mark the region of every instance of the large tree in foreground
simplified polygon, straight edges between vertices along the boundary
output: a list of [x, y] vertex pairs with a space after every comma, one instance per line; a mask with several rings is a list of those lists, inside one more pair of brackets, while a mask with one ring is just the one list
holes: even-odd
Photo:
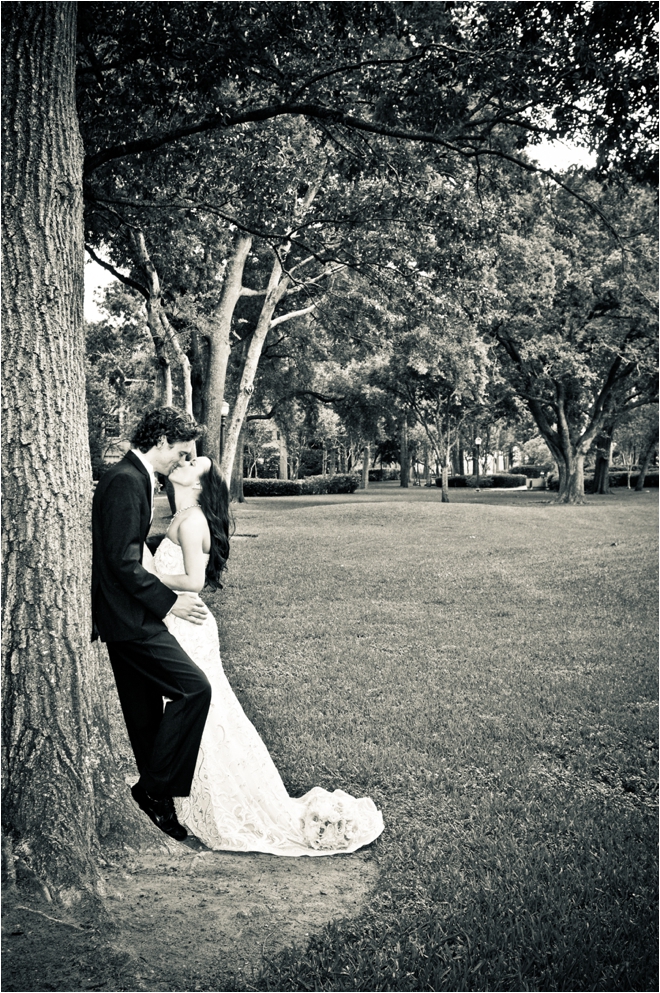
[[98, 884], [92, 856], [100, 833], [107, 834], [117, 822], [135, 831], [138, 820], [122, 802], [109, 745], [109, 724], [101, 687], [108, 677], [101, 652], [90, 647], [91, 621], [89, 606], [91, 536], [89, 526], [92, 486], [85, 397], [83, 306], [82, 150], [74, 103], [75, 3], [8, 3], [3, 6], [2, 68], [3, 88], [2, 346], [3, 582], [3, 849], [8, 873], [45, 894], [72, 903], [85, 891], [93, 892]]
[[3, 818], [23, 863], [40, 876], [78, 884], [81, 857], [88, 853], [96, 830], [92, 769], [93, 672], [89, 672], [90, 617], [86, 606], [90, 579], [88, 517], [91, 481], [84, 384], [82, 193], [82, 151], [74, 99], [75, 3], [5, 3], [2, 48], [3, 94], [3, 277], [2, 310], [3, 370], [3, 661], [5, 714], [3, 724]]

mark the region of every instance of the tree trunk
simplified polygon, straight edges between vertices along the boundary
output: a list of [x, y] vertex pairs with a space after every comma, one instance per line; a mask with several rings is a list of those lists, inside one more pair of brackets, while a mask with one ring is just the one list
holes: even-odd
[[451, 502], [449, 501], [448, 484], [448, 467], [444, 466], [442, 469], [442, 495], [441, 502], [446, 503]]
[[584, 503], [584, 454], [574, 455], [570, 454], [558, 463], [559, 475], [559, 490], [556, 503]]
[[[193, 400], [193, 417], [199, 423], [204, 423], [204, 391], [207, 378], [208, 354], [208, 343], [202, 336], [198, 330], [193, 330], [191, 334], [191, 377]], [[203, 437], [197, 444], [198, 454], [203, 454]]]
[[[220, 304], [216, 317], [216, 326], [210, 342], [209, 378], [206, 392], [205, 413], [208, 443], [208, 454], [220, 456], [219, 443], [221, 410], [224, 394], [232, 316], [237, 302], [242, 293], [247, 293], [242, 284], [243, 271], [252, 243], [252, 237], [242, 233], [238, 235], [235, 251], [227, 267]], [[252, 390], [252, 385], [265, 339], [270, 327], [295, 315], [285, 315], [270, 323], [274, 310], [287, 291], [290, 280], [289, 276], [282, 278], [282, 264], [290, 248], [288, 244], [280, 247], [271, 275], [262, 309], [243, 370], [243, 376], [227, 433], [221, 459], [222, 471], [228, 477], [231, 473], [236, 447]], [[296, 213], [296, 220], [301, 220], [317, 193], [322, 179], [322, 173], [316, 182], [309, 184], [306, 194]], [[308, 313], [315, 308], [311, 306], [297, 313]]]
[[635, 488], [635, 492], [642, 492], [644, 487], [645, 478], [652, 458], [658, 443], [658, 428], [656, 427], [646, 448], [643, 458], [637, 482]]
[[225, 478], [230, 477], [239, 439], [253, 388], [253, 384], [258, 364], [266, 337], [270, 329], [274, 311], [278, 304], [285, 294], [289, 283], [289, 276], [283, 276], [282, 264], [278, 255], [273, 265], [265, 298], [254, 333], [251, 338], [241, 377], [237, 396], [226, 435], [221, 465], [221, 470]]
[[612, 454], [614, 424], [610, 422], [604, 425], [595, 441], [596, 457], [594, 472], [594, 481], [593, 492], [596, 494], [607, 494], [611, 493], [609, 482], [609, 472]]
[[408, 442], [408, 426], [407, 417], [403, 418], [400, 433], [400, 486], [403, 488], [409, 488], [410, 474], [410, 456]]
[[237, 451], [231, 469], [230, 497], [231, 501], [241, 503], [245, 501], [243, 484], [244, 474], [244, 462], [245, 440], [247, 432], [247, 422], [243, 422], [238, 441]]
[[158, 377], [155, 385], [154, 396], [154, 403], [158, 406], [171, 406], [173, 401], [173, 395], [171, 371], [171, 367], [167, 356], [164, 351], [163, 344], [161, 338], [159, 344], [154, 338], [154, 345], [156, 352], [158, 371]]
[[246, 261], [252, 245], [252, 236], [239, 234], [225, 273], [219, 305], [213, 318], [213, 329], [209, 337], [209, 352], [206, 384], [204, 392], [204, 422], [207, 428], [204, 449], [205, 453], [220, 462], [223, 457], [220, 448], [222, 406], [224, 399], [227, 366], [231, 350], [230, 345], [231, 324], [234, 312], [242, 290], [242, 279]]
[[368, 444], [364, 446], [363, 453], [363, 460], [362, 473], [361, 488], [367, 490], [369, 483], [370, 450], [370, 449]]
[[431, 474], [429, 449], [428, 445], [425, 445], [424, 450], [424, 480], [425, 486], [431, 486], [430, 476]]
[[[83, 290], [82, 149], [75, 108], [76, 3], [6, 3], [2, 43], [3, 101], [2, 331], [3, 347], [3, 622], [4, 716], [3, 725], [3, 823], [13, 849], [8, 869], [17, 868], [18, 881], [30, 882], [47, 898], [55, 894], [67, 904], [96, 889], [97, 879], [91, 857], [96, 845], [100, 819], [108, 830], [124, 806], [112, 807], [115, 790], [100, 680], [109, 679], [104, 653], [90, 646], [89, 592], [91, 569], [90, 507], [92, 488], [85, 397]], [[105, 798], [95, 797], [95, 783], [105, 778]]]
[[279, 471], [278, 478], [285, 480], [288, 478], [288, 454], [285, 434], [281, 428], [278, 433], [279, 435]]
[[[157, 271], [148, 253], [145, 236], [141, 230], [137, 229], [133, 231], [132, 241], [144, 275], [148, 290], [147, 307], [147, 323], [155, 345], [159, 362], [165, 354], [163, 340], [163, 334], [175, 355], [181, 369], [184, 410], [193, 417], [193, 403], [191, 365], [187, 355], [183, 349], [175, 331], [171, 326], [161, 304], [161, 289]], [[165, 398], [165, 405], [170, 406], [172, 402], [172, 388], [170, 371], [169, 384], [169, 400]], [[169, 371], [169, 361], [167, 367]]]

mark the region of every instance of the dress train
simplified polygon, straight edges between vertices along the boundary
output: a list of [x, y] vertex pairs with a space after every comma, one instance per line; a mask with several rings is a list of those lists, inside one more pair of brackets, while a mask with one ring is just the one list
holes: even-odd
[[[352, 852], [376, 839], [384, 829], [382, 816], [370, 798], [355, 798], [339, 789], [331, 793], [317, 786], [300, 798], [290, 797], [263, 741], [245, 714], [226, 677], [221, 662], [216, 621], [210, 612], [203, 624], [195, 625], [170, 614], [165, 620], [167, 627], [191, 658], [204, 672], [212, 685], [212, 700], [201, 744], [190, 797], [174, 799], [178, 818], [207, 847], [217, 850], [268, 853], [283, 856], [317, 856]], [[165, 537], [159, 546], [154, 560], [155, 570], [162, 574], [181, 574], [184, 570], [181, 547]]]

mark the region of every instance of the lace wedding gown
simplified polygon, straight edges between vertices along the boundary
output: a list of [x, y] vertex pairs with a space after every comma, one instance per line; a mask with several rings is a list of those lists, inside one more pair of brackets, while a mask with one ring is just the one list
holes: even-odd
[[[370, 798], [356, 799], [340, 790], [330, 793], [316, 786], [301, 798], [290, 798], [266, 747], [236, 698], [222, 668], [216, 622], [210, 611], [203, 624], [196, 625], [170, 614], [165, 620], [167, 627], [190, 657], [204, 672], [212, 685], [212, 700], [202, 739], [190, 797], [175, 799], [177, 815], [181, 823], [209, 848], [216, 850], [269, 853], [282, 856], [324, 855], [352, 852], [376, 839], [383, 830], [383, 817]], [[185, 572], [181, 547], [165, 536], [158, 548], [153, 563], [157, 573], [175, 575]]]

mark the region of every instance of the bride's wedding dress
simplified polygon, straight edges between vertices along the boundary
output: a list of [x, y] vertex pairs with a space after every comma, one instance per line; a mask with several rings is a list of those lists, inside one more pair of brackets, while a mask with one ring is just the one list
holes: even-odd
[[[373, 841], [383, 830], [383, 817], [370, 798], [355, 799], [339, 789], [331, 793], [316, 786], [301, 798], [290, 798], [264, 743], [242, 709], [224, 673], [221, 662], [216, 622], [210, 611], [203, 625], [196, 625], [170, 614], [165, 620], [167, 627], [195, 663], [204, 671], [212, 686], [212, 700], [201, 744], [190, 797], [174, 798], [178, 819], [194, 835], [208, 847], [217, 850], [269, 853], [282, 856], [323, 855], [351, 852]], [[145, 560], [145, 566], [163, 575], [181, 574], [185, 571], [181, 547], [165, 536], [157, 550], [153, 565]]]

